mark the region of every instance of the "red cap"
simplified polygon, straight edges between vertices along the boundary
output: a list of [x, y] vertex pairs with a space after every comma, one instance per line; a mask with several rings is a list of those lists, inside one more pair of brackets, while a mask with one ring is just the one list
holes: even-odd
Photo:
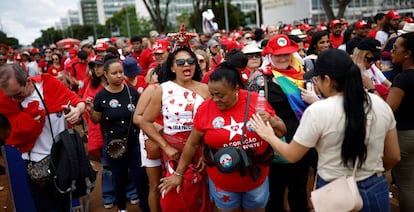
[[400, 19], [401, 17], [396, 10], [392, 10], [388, 12], [385, 16], [386, 18], [391, 19]]
[[308, 24], [302, 24], [300, 27], [300, 29], [304, 32], [306, 32], [312, 29], [312, 27]]
[[153, 54], [158, 53], [163, 53], [167, 51], [168, 51], [169, 47], [169, 41], [164, 39], [160, 39], [158, 40], [154, 43], [152, 52]]
[[35, 53], [39, 53], [40, 52], [38, 48], [32, 48], [30, 51], [30, 53], [34, 54]]
[[322, 25], [318, 27], [317, 30], [318, 31], [323, 31], [327, 30], [327, 27], [323, 25]]
[[109, 45], [105, 42], [103, 42], [96, 44], [96, 45], [94, 49], [97, 51], [106, 51], [106, 50]]
[[72, 48], [70, 49], [69, 50], [69, 55], [75, 55], [76, 57], [77, 53], [77, 50]]
[[268, 54], [277, 55], [286, 54], [290, 54], [296, 52], [299, 48], [298, 44], [293, 41], [290, 40], [287, 35], [283, 34], [279, 34], [279, 35], [274, 36], [269, 40], [267, 45], [262, 52], [263, 57], [264, 56]]
[[286, 25], [283, 29], [282, 31], [285, 33], [290, 33], [292, 29], [292, 25], [288, 24], [290, 25]]
[[358, 20], [355, 25], [355, 30], [357, 30], [363, 27], [368, 27], [368, 23], [366, 21], [362, 20]]
[[414, 22], [413, 18], [409, 17], [407, 17], [402, 20], [408, 23], [414, 23]]
[[335, 25], [340, 24], [342, 25], [343, 23], [341, 20], [335, 19], [331, 21], [330, 24], [330, 28], [334, 28]]

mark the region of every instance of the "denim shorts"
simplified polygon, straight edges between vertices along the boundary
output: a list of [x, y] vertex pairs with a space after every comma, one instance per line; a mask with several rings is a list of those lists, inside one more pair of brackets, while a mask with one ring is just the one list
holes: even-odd
[[251, 210], [255, 210], [265, 208], [269, 198], [269, 189], [268, 176], [266, 179], [260, 186], [254, 189], [244, 192], [235, 192], [225, 191], [220, 189], [216, 189], [214, 183], [209, 178], [209, 189], [211, 198], [214, 202], [218, 209], [223, 210], [230, 210], [238, 208], [241, 206], [245, 209]]
[[[379, 212], [387, 212], [391, 211], [390, 207], [389, 190], [388, 184], [384, 174], [375, 174], [365, 179], [357, 182], [359, 192], [363, 201], [363, 208], [359, 211], [364, 212], [374, 211]], [[318, 181], [317, 186], [319, 188], [322, 186], [327, 184], [328, 182], [324, 181], [322, 178], [318, 177]]]

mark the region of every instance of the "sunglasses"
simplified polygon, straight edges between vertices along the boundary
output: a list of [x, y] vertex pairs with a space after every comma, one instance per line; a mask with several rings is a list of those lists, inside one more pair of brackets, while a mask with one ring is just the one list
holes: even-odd
[[198, 63], [204, 63], [206, 61], [204, 59], [200, 59], [199, 58]]
[[4, 58], [1, 58], [0, 61], [2, 62], [6, 62], [8, 60]]
[[378, 59], [376, 57], [365, 57], [368, 63], [374, 62]]
[[248, 54], [246, 55], [248, 59], [261, 58], [261, 54]]
[[184, 66], [186, 62], [188, 65], [194, 65], [196, 60], [193, 58], [189, 58], [187, 59], [177, 59], [175, 62], [177, 66]]
[[59, 60], [59, 58], [51, 58], [54, 60]]

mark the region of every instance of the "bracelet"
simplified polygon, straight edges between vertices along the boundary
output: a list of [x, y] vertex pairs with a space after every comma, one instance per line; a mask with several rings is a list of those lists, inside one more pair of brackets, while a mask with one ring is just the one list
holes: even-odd
[[369, 93], [375, 93], [376, 91], [376, 89], [375, 88], [372, 88], [367, 90]]
[[184, 177], [184, 175], [179, 173], [175, 171], [174, 170], [173, 175], [181, 177]]

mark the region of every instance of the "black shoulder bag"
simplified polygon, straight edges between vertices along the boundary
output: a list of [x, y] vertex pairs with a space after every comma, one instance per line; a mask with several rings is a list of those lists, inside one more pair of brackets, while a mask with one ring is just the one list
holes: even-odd
[[241, 146], [237, 147], [233, 146], [228, 146], [220, 149], [213, 154], [212, 150], [210, 149], [211, 158], [213, 159], [215, 164], [221, 173], [232, 173], [239, 170], [242, 176], [245, 176], [247, 170], [251, 165], [251, 160], [243, 148], [246, 126], [247, 119], [250, 99], [250, 91], [248, 91], [248, 95], [247, 99], [245, 112], [244, 117], [244, 121], [241, 140]]

